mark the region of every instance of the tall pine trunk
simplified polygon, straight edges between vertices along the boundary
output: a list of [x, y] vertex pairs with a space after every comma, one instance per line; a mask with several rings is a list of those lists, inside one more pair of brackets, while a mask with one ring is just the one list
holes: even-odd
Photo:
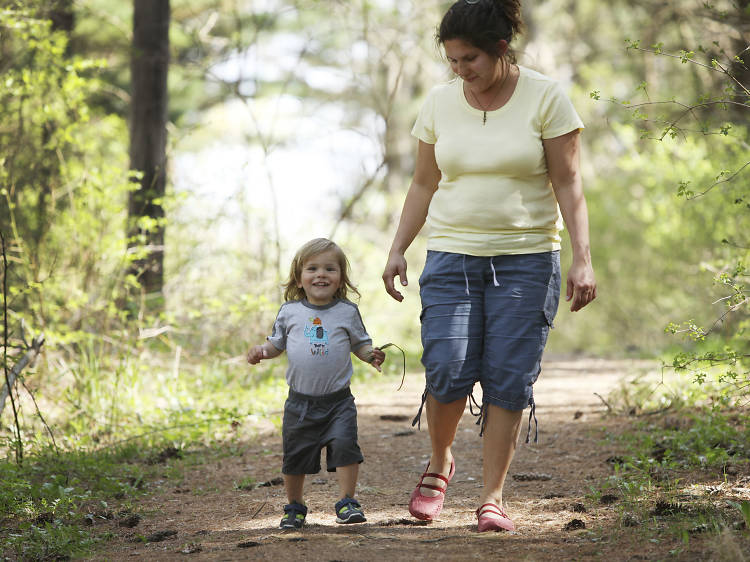
[[128, 231], [129, 245], [133, 250], [142, 249], [146, 252], [132, 263], [130, 273], [136, 275], [144, 292], [148, 295], [160, 294], [164, 279], [163, 259], [164, 255], [164, 210], [162, 204], [166, 186], [166, 160], [167, 80], [169, 60], [169, 32], [170, 10], [169, 0], [134, 0], [133, 31], [131, 62], [130, 167], [137, 175], [134, 180], [139, 185], [130, 193], [129, 202]]

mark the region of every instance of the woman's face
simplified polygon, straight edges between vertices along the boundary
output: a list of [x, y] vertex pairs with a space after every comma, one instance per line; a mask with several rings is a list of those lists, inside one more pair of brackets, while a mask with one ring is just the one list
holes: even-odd
[[[499, 58], [490, 54], [475, 46], [460, 39], [451, 39], [444, 42], [445, 53], [453, 72], [462, 78], [469, 88], [478, 93], [487, 90], [501, 78], [502, 70]], [[507, 48], [507, 42], [501, 41], [499, 47], [502, 54]]]

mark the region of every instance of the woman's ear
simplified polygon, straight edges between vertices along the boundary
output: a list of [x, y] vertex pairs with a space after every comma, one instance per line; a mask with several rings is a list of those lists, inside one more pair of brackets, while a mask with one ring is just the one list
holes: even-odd
[[497, 51], [499, 55], [499, 57], [502, 57], [507, 53], [509, 45], [508, 41], [502, 39], [498, 41], [497, 46]]

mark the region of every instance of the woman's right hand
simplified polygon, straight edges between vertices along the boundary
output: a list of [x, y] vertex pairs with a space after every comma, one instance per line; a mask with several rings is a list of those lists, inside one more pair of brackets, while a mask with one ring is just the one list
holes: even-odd
[[431, 200], [438, 187], [441, 177], [441, 173], [436, 162], [434, 145], [420, 140], [418, 146], [417, 157], [414, 177], [407, 193], [398, 227], [391, 248], [382, 278], [387, 292], [391, 297], [400, 302], [405, 298], [394, 286], [394, 279], [397, 274], [403, 287], [408, 285], [407, 274], [407, 264], [404, 254], [424, 224], [426, 219]]
[[386, 292], [393, 298], [399, 302], [403, 300], [403, 295], [394, 287], [395, 276], [399, 275], [401, 286], [407, 286], [408, 282], [406, 273], [407, 269], [407, 263], [403, 254], [394, 252], [390, 252], [382, 277], [385, 287]]

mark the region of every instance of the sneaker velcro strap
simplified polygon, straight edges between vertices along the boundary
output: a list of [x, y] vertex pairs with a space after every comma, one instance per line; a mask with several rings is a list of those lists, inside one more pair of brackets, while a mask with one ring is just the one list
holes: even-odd
[[351, 506], [355, 508], [360, 508], [361, 506], [357, 500], [349, 497], [345, 497], [340, 500], [335, 506], [337, 513], [347, 506]]
[[296, 517], [297, 514], [301, 514], [303, 517], [307, 515], [308, 509], [306, 506], [295, 502], [295, 503], [288, 504], [284, 506], [284, 510], [285, 514], [289, 514], [292, 517]]

